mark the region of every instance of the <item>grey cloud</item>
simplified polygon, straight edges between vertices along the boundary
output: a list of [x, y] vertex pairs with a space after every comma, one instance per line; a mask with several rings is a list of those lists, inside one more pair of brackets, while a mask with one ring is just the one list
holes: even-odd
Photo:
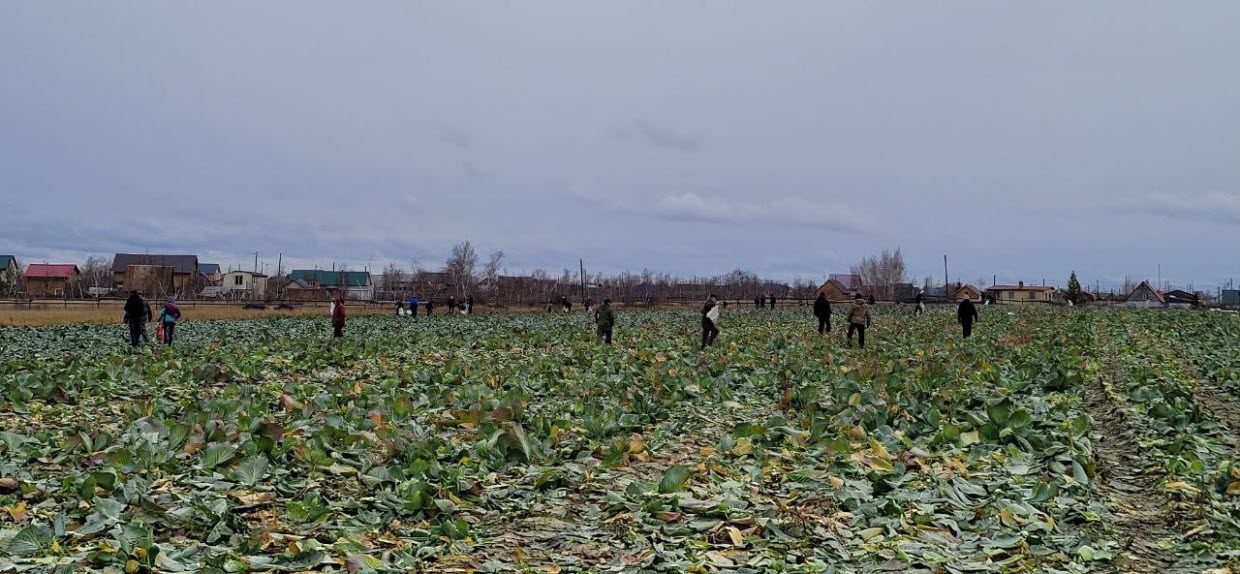
[[1193, 221], [1204, 221], [1227, 225], [1240, 225], [1240, 192], [1227, 192], [1216, 191], [1196, 194], [1180, 194], [1154, 193], [1148, 194], [1123, 207], [1127, 210], [1174, 219]]
[[469, 132], [459, 127], [445, 124], [438, 125], [434, 132], [435, 139], [440, 142], [458, 148], [470, 148], [473, 142], [473, 138]]
[[842, 232], [864, 233], [872, 227], [872, 220], [846, 204], [828, 201], [812, 202], [796, 196], [779, 197], [760, 203], [753, 203], [703, 195], [691, 192], [664, 195], [653, 203], [653, 212], [661, 216], [672, 220], [730, 223], [751, 223], [762, 222], [780, 224], [794, 224]]
[[705, 139], [700, 135], [682, 132], [643, 120], [634, 120], [630, 126], [613, 131], [613, 135], [619, 140], [664, 149], [686, 153], [695, 153], [705, 148]]

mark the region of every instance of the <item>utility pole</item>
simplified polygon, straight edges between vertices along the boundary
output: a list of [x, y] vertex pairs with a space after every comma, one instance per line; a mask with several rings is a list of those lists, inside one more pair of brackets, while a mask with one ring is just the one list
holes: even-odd
[[586, 281], [584, 271], [584, 266], [583, 259], [579, 259], [580, 278], [581, 286], [582, 299], [583, 305], [586, 298], [587, 290], [586, 285]]
[[259, 252], [255, 250], [254, 255], [255, 259], [254, 260], [254, 273], [258, 273], [258, 258]]
[[944, 262], [944, 281], [943, 294], [944, 298], [948, 298], [948, 285], [949, 281], [948, 276], [948, 259], [946, 253], [943, 258]]
[[1158, 289], [1162, 289], [1161, 270], [1161, 264], [1158, 264], [1158, 285], [1159, 285]]

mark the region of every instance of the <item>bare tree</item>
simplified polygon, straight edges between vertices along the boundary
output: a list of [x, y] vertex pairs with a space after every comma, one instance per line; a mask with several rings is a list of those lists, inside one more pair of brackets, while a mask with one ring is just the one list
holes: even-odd
[[890, 293], [893, 285], [909, 282], [907, 267], [904, 261], [900, 248], [897, 247], [894, 251], [884, 250], [879, 255], [866, 257], [858, 264], [851, 267], [851, 272], [861, 277], [863, 284], [873, 287], [878, 287]]
[[504, 256], [503, 251], [496, 251], [489, 256], [488, 260], [483, 269], [483, 275], [487, 285], [488, 295], [494, 299], [498, 292], [499, 274]]
[[394, 262], [390, 262], [385, 268], [379, 282], [381, 291], [403, 295], [403, 293], [397, 293], [405, 289], [406, 284], [406, 275], [403, 269]]
[[113, 277], [110, 262], [103, 257], [92, 255], [87, 258], [81, 269], [81, 281], [86, 288], [110, 288], [113, 283]]
[[469, 241], [465, 241], [454, 246], [451, 255], [444, 265], [444, 272], [448, 274], [452, 281], [458, 297], [464, 297], [472, 291], [476, 280], [477, 253]]

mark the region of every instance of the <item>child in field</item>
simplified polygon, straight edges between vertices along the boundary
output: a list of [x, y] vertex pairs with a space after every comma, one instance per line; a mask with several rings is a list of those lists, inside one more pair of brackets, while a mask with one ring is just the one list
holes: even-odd
[[977, 309], [971, 300], [968, 296], [963, 296], [959, 304], [957, 314], [958, 322], [962, 327], [964, 340], [970, 338], [973, 324], [978, 320], [979, 316]]
[[701, 312], [702, 318], [702, 328], [701, 349], [705, 349], [708, 345], [712, 346], [719, 333], [718, 324], [720, 309], [717, 303], [717, 297], [712, 294], [708, 298]]
[[610, 304], [610, 299], [605, 299], [602, 304], [595, 312], [595, 319], [597, 330], [597, 336], [599, 340], [611, 346], [613, 330], [615, 322], [615, 316]]
[[346, 320], [346, 308], [342, 296], [337, 292], [333, 297], [331, 311], [331, 322], [333, 329], [333, 338], [339, 338], [343, 336], [343, 332]]
[[849, 326], [847, 334], [848, 345], [851, 347], [854, 332], [858, 333], [858, 339], [860, 348], [864, 349], [865, 343], [865, 334], [866, 330], [870, 325], [870, 311], [865, 301], [860, 294], [855, 295], [853, 304], [849, 311], [848, 318]]
[[820, 292], [814, 304], [813, 312], [818, 321], [817, 333], [822, 334], [825, 332], [829, 332], [831, 328], [831, 316], [832, 312], [830, 304], [825, 294]]
[[146, 320], [149, 320], [150, 308], [146, 305], [137, 291], [131, 291], [124, 307], [124, 322], [129, 327], [130, 342], [132, 347], [138, 347], [143, 336]]
[[175, 297], [168, 297], [163, 309], [160, 314], [160, 325], [163, 331], [163, 341], [165, 345], [172, 345], [174, 337], [174, 332], [177, 321], [182, 317], [181, 312], [175, 302]]

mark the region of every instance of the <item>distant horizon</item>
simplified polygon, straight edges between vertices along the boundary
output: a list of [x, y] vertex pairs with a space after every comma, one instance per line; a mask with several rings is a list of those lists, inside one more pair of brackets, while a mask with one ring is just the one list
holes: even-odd
[[[1161, 284], [1157, 276], [1147, 278], [1130, 276], [1128, 280], [1133, 288], [1145, 280], [1158, 290], [1180, 289], [1207, 293], [1236, 288], [1234, 281], [1229, 285], [1227, 281], [1213, 285], [1189, 281], [1181, 282], [1164, 277]], [[950, 255], [949, 270], [951, 284], [959, 283], [980, 286], [1003, 285], [1016, 285], [1023, 282], [1027, 285], [1042, 285], [1065, 288], [1073, 271], [1070, 271], [1057, 281], [1049, 277], [1031, 280], [1015, 279], [1008, 281], [1001, 277], [977, 277], [970, 280], [960, 279], [950, 272]], [[640, 275], [647, 271], [654, 275], [670, 275], [676, 279], [691, 281], [716, 278], [734, 270], [751, 271], [743, 268], [733, 268], [720, 273], [704, 274], [680, 274], [673, 271], [650, 269], [631, 269], [602, 273], [612, 278], [625, 272]], [[151, 251], [137, 252], [154, 255], [193, 255], [198, 257], [200, 264], [218, 264], [222, 273], [237, 271], [254, 272], [254, 263], [224, 263], [192, 253], [173, 251]], [[351, 271], [367, 271], [379, 277], [390, 263], [396, 263], [405, 274], [414, 270], [411, 265], [393, 261], [377, 262], [367, 269], [367, 262], [354, 263], [337, 261], [335, 265]], [[333, 263], [305, 263], [314, 259], [284, 258], [283, 274], [286, 275], [294, 270], [311, 270], [334, 271]], [[793, 285], [798, 280], [825, 282], [831, 274], [850, 274], [850, 268], [837, 271], [828, 271], [818, 276], [773, 277], [757, 274], [761, 280]], [[1083, 289], [1090, 292], [1121, 292], [1123, 280], [1112, 284], [1098, 280], [1086, 281], [1086, 275], [1076, 273]], [[566, 268], [517, 270], [506, 265], [499, 275], [527, 277], [537, 271], [544, 271], [553, 279], [560, 277]], [[70, 264], [82, 266], [86, 258], [77, 261], [29, 259], [17, 254], [0, 252], [0, 255], [15, 255], [23, 272], [31, 263]], [[265, 259], [260, 252], [259, 272], [271, 277], [276, 276], [277, 259]], [[443, 270], [443, 262], [433, 264], [423, 264], [420, 271], [437, 272]], [[918, 288], [922, 287], [927, 276], [913, 275], [909, 282]], [[929, 275], [933, 286], [943, 286], [943, 276]], [[115, 253], [109, 254], [92, 253], [88, 256], [102, 256], [110, 263]], [[578, 270], [567, 268], [573, 278], [578, 277]], [[599, 273], [586, 267], [588, 275], [593, 276]], [[136, 253], [131, 251], [118, 253]]]
[[773, 5], [704, 1], [592, 4], [558, 0], [529, 4], [411, 3], [382, 1], [358, 5], [223, 1], [209, 4], [9, 3], [0, 8], [0, 248], [27, 261], [76, 261], [117, 252], [186, 252], [223, 265], [252, 266], [253, 251], [273, 269], [281, 251], [289, 265], [381, 269], [389, 262], [438, 268], [456, 242], [470, 240], [481, 255], [503, 249], [509, 274], [576, 269], [580, 257], [590, 272], [657, 270], [684, 276], [713, 276], [740, 268], [774, 280], [826, 277], [886, 248], [902, 247], [915, 283], [943, 276], [942, 256], [949, 254], [951, 280], [1064, 283], [1074, 269], [1083, 284], [1116, 289], [1127, 279], [1162, 281], [1209, 291], [1240, 278], [1240, 188], [1240, 38], [1240, 3], [1214, 0], [1183, 6], [1122, 2], [995, 4], [978, 0], [942, 5], [793, 0]]

